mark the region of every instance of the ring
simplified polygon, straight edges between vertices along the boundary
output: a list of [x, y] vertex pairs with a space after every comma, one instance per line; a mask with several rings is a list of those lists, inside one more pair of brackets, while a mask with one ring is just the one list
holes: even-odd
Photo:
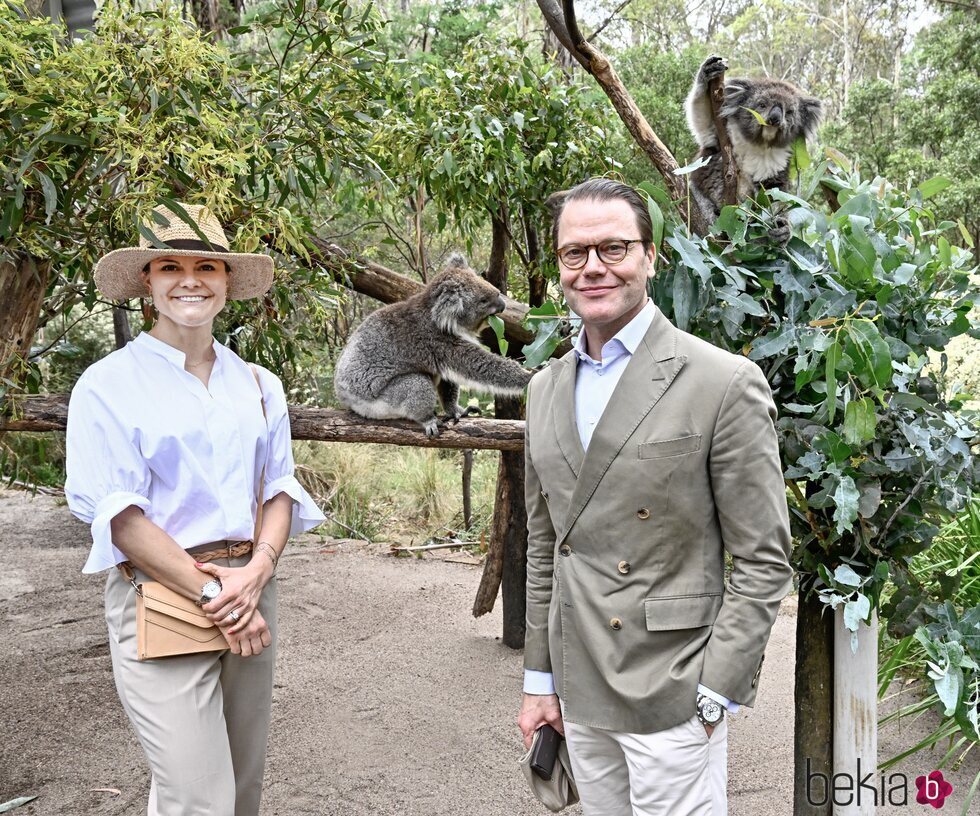
[[229, 613], [228, 617], [230, 617], [231, 618], [233, 622], [238, 622], [240, 618], [240, 616], [237, 611], [233, 610]]

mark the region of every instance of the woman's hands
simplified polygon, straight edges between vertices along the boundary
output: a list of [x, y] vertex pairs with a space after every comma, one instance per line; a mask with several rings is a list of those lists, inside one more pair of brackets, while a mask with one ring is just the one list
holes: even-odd
[[208, 618], [220, 628], [225, 635], [241, 639], [246, 636], [253, 617], [257, 616], [261, 620], [257, 607], [263, 589], [273, 574], [270, 559], [253, 559], [243, 567], [224, 567], [211, 563], [194, 563], [198, 570], [221, 581], [222, 590], [218, 598], [201, 606]]
[[[272, 643], [271, 633], [266, 622], [258, 609], [254, 609], [247, 623], [243, 627], [240, 622], [231, 626], [218, 625], [228, 643], [232, 653], [246, 657], [259, 654]], [[235, 633], [231, 632], [232, 628], [239, 630]]]

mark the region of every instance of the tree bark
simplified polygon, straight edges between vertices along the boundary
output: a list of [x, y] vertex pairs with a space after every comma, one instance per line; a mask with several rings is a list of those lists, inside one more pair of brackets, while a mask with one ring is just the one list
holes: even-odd
[[13, 260], [0, 262], [0, 380], [15, 380], [30, 350], [36, 331], [49, 277], [49, 261], [37, 259], [25, 253], [14, 253]]
[[711, 80], [708, 86], [708, 90], [713, 121], [716, 131], [723, 173], [723, 203], [729, 205], [734, 205], [738, 203], [737, 196], [737, 181], [739, 169], [735, 158], [732, 144], [724, 121], [721, 115], [724, 99], [725, 75], [721, 74]]
[[545, 302], [547, 295], [547, 281], [541, 269], [541, 246], [538, 232], [525, 206], [522, 210], [522, 220], [524, 228], [527, 249], [529, 285], [529, 306], [533, 308], [540, 306]]
[[[398, 302], [420, 292], [424, 286], [418, 282], [376, 263], [355, 256], [338, 246], [311, 235], [309, 240], [315, 250], [310, 259], [326, 268], [338, 280], [356, 291], [374, 298], [384, 303]], [[499, 316], [505, 324], [505, 337], [509, 342], [523, 346], [533, 341], [533, 333], [522, 326], [529, 307], [505, 296], [506, 309]], [[570, 344], [567, 340], [555, 353], [560, 356], [570, 349]]]
[[562, 6], [555, 0], [536, 0], [548, 24], [562, 43], [591, 74], [609, 98], [633, 139], [664, 178], [669, 192], [693, 230], [699, 234], [707, 234], [711, 220], [698, 206], [689, 203], [687, 178], [674, 173], [679, 167], [678, 163], [650, 126], [607, 58], [580, 34], [575, 17], [573, 0], [562, 0]]
[[132, 332], [127, 309], [119, 305], [113, 305], [112, 312], [115, 346], [117, 350], [122, 348], [132, 340]]
[[[449, 449], [484, 449], [519, 452], [523, 450], [524, 421], [468, 417], [444, 428], [439, 436], [429, 438], [418, 424], [406, 420], [378, 421], [364, 419], [348, 411], [300, 406], [289, 406], [289, 413], [293, 440], [349, 442], [363, 442]], [[9, 400], [0, 416], [0, 431], [64, 431], [66, 427], [68, 394], [38, 396], [17, 396]]]
[[472, 525], [472, 472], [474, 459], [472, 450], [468, 449], [463, 451], [462, 464], [462, 489], [464, 530], [469, 531]]
[[[832, 806], [833, 739], [834, 684], [833, 680], [834, 618], [832, 614], [823, 614], [824, 605], [814, 596], [808, 597], [802, 586], [799, 595], [796, 641], [794, 751], [794, 816], [832, 816]], [[816, 806], [810, 802], [825, 802]], [[812, 795], [808, 797], [808, 784]]]
[[[501, 452], [499, 463], [490, 546], [487, 555], [484, 572], [474, 605], [473, 614], [477, 617], [493, 609], [498, 590], [502, 583], [503, 613], [503, 643], [512, 648], [521, 648], [524, 644], [526, 604], [526, 555], [527, 543], [526, 510], [524, 506], [524, 465], [522, 452]], [[510, 243], [506, 208], [501, 204], [498, 213], [492, 215], [492, 241], [489, 266], [485, 277], [503, 293], [507, 292], [508, 258]], [[495, 415], [498, 420], [518, 420], [523, 418], [523, 404], [520, 398], [495, 397]]]

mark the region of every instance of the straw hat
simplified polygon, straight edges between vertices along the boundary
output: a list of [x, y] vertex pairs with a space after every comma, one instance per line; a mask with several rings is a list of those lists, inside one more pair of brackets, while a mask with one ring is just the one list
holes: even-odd
[[182, 204], [183, 208], [197, 227], [192, 226], [179, 215], [164, 206], [159, 206], [152, 210], [154, 214], [141, 231], [139, 246], [122, 248], [110, 252], [99, 260], [94, 273], [96, 286], [107, 297], [120, 300], [147, 296], [142, 270], [151, 259], [159, 257], [198, 256], [224, 260], [229, 268], [227, 298], [233, 300], [243, 300], [260, 296], [270, 288], [273, 280], [273, 261], [271, 257], [259, 254], [229, 252], [227, 239], [219, 220], [204, 206]]

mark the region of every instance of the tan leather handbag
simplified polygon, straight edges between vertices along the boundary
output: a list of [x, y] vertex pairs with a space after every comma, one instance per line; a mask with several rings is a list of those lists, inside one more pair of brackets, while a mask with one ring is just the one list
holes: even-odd
[[[129, 561], [118, 565], [126, 578], [136, 588], [137, 646], [137, 659], [143, 660], [229, 649], [229, 645], [218, 627], [209, 620], [200, 606], [159, 582], [149, 581], [137, 584]], [[263, 518], [264, 467], [260, 476], [255, 529], [253, 533], [253, 542], [258, 539]], [[261, 394], [261, 387], [255, 367], [250, 367]], [[264, 417], [266, 412], [263, 398], [262, 407]]]

